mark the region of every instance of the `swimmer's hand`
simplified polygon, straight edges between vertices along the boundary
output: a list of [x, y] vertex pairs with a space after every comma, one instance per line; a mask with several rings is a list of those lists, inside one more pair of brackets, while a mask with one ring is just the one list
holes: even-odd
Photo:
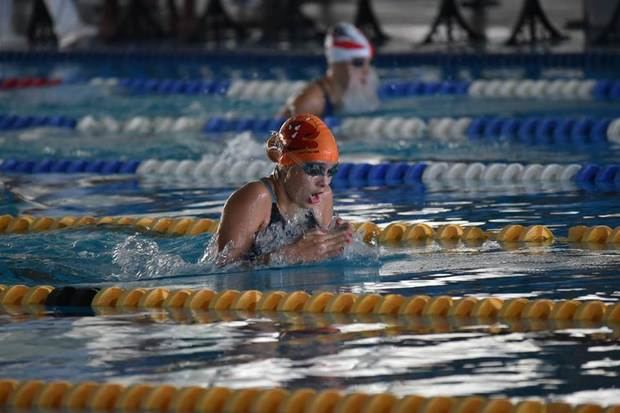
[[[343, 253], [345, 246], [352, 241], [352, 233], [349, 229], [343, 228], [339, 228], [330, 232], [325, 232], [321, 230], [315, 230], [306, 234], [296, 242], [290, 245], [283, 247], [277, 254], [278, 258], [290, 264], [294, 264], [307, 263], [319, 261], [337, 256]], [[271, 257], [273, 261], [277, 257]]]
[[343, 231], [348, 232], [351, 236], [352, 238], [353, 228], [349, 222], [342, 219], [343, 218], [337, 217], [332, 221], [333, 227], [334, 230], [339, 231]]

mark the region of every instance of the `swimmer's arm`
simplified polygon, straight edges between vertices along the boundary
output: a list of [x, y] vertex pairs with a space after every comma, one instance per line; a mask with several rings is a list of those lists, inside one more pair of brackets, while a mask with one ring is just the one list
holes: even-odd
[[292, 116], [303, 113], [311, 113], [319, 116], [323, 115], [325, 108], [325, 97], [323, 91], [316, 82], [305, 87], [300, 93], [289, 100], [279, 115], [285, 117]]
[[254, 182], [246, 185], [232, 194], [225, 204], [217, 234], [218, 252], [222, 252], [227, 246], [226, 256], [221, 257], [220, 264], [226, 264], [240, 260], [247, 254], [254, 240], [254, 236], [266, 222], [270, 215], [271, 207], [271, 197], [261, 182]]

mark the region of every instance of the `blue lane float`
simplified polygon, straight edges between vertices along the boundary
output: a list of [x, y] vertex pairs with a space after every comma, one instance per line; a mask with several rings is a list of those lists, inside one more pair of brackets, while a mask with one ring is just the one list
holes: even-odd
[[489, 140], [505, 140], [518, 142], [531, 145], [596, 144], [606, 143], [609, 139], [614, 137], [609, 136], [609, 127], [613, 119], [609, 118], [595, 119], [591, 117], [571, 118], [563, 118], [539, 116], [531, 116], [523, 118], [489, 117], [481, 117], [473, 118], [465, 132], [467, 137], [471, 140], [479, 140], [483, 138]]
[[265, 133], [271, 131], [277, 131], [284, 122], [285, 118], [253, 118], [249, 117], [241, 118], [228, 118], [215, 116], [208, 119], [201, 130], [206, 134], [212, 134], [228, 132], [238, 132], [251, 131], [257, 133]]
[[147, 94], [174, 94], [197, 95], [201, 94], [206, 95], [226, 95], [231, 83], [230, 80], [214, 80], [196, 79], [190, 80], [176, 79], [134, 78], [132, 79], [121, 79], [117, 82], [127, 93], [140, 95]]
[[7, 174], [52, 174], [56, 173], [69, 174], [75, 174], [84, 173], [110, 175], [113, 174], [135, 174], [141, 162], [138, 160], [129, 160], [125, 161], [117, 160], [89, 160], [79, 159], [71, 160], [65, 159], [53, 160], [51, 159], [31, 160], [7, 159], [0, 162], [0, 172]]
[[595, 100], [608, 100], [612, 98], [612, 93], [611, 95], [612, 90], [616, 84], [616, 83], [620, 84], [620, 82], [615, 82], [608, 80], [604, 79], [596, 82], [596, 83], [592, 91], [592, 95]]
[[440, 81], [434, 82], [412, 81], [389, 81], [381, 84], [378, 90], [379, 96], [383, 99], [418, 96], [451, 95], [467, 95], [470, 83], [466, 81]]
[[79, 120], [74, 118], [63, 116], [34, 116], [4, 115], [0, 114], [0, 130], [17, 130], [38, 127], [53, 127], [75, 129]]

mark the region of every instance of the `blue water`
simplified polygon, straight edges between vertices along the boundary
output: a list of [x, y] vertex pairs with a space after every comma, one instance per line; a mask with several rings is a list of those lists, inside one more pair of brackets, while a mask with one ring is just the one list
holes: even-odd
[[[38, 315], [16, 314], [0, 309], [1, 376], [28, 378], [213, 385], [237, 387], [266, 386], [340, 388], [346, 391], [390, 391], [397, 394], [446, 395], [482, 394], [612, 403], [620, 401], [617, 385], [620, 363], [617, 327], [577, 325], [562, 329], [552, 325], [458, 324], [423, 319], [407, 323], [383, 319], [316, 320], [311, 317], [231, 314], [193, 317], [154, 311], [110, 316], [52, 311]], [[370, 247], [357, 241], [340, 259], [314, 265], [244, 271], [216, 268], [201, 259], [212, 236], [172, 237], [106, 227], [0, 236], [0, 283], [12, 284], [160, 286], [223, 289], [338, 291], [464, 296], [462, 295], [615, 301], [620, 298], [620, 249], [613, 246], [594, 248], [564, 243], [508, 249], [494, 241], [475, 246], [432, 243], [424, 246]], [[546, 225], [561, 237], [575, 224], [620, 226], [620, 205], [616, 188], [586, 187], [568, 183], [499, 184], [451, 182], [440, 184], [358, 188], [334, 187], [336, 213], [345, 218], [385, 223], [396, 221], [476, 225], [495, 230], [512, 223]], [[193, 216], [217, 219], [225, 201], [235, 187], [202, 182], [79, 175], [1, 175], [0, 214], [71, 215]], [[122, 120], [137, 116], [210, 116], [216, 114], [270, 116], [281, 104], [233, 101], [224, 97], [134, 96], [81, 84], [53, 88], [0, 92], [0, 112], [27, 115], [108, 115]], [[90, 135], [60, 128], [0, 132], [0, 158], [200, 159], [205, 154], [219, 154], [235, 134], [208, 136], [200, 132], [140, 136], [129, 134]], [[340, 136], [342, 157], [353, 160], [418, 160], [609, 163], [619, 161], [619, 145], [546, 147], [513, 143], [413, 141], [375, 136], [366, 137]], [[379, 115], [420, 116], [526, 115], [599, 116], [619, 117], [615, 104], [599, 102], [496, 100], [446, 96], [385, 101]], [[125, 65], [121, 68], [72, 63], [70, 69], [37, 67], [37, 74], [70, 73], [76, 77], [141, 75]], [[184, 73], [191, 78], [205, 66], [216, 76], [253, 70], [236, 65], [180, 64], [173, 73], [161, 68], [161, 77]], [[385, 78], [420, 72], [420, 76], [437, 74], [424, 68], [383, 66], [379, 73]], [[297, 76], [320, 73], [320, 66], [292, 73], [284, 66], [275, 74], [257, 73], [258, 77]], [[2, 71], [32, 73], [34, 66], [4, 63]]]

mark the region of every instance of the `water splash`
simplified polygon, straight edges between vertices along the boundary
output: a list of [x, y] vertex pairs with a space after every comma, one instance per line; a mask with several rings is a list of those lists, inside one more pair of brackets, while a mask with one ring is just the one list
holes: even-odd
[[[217, 235], [212, 236], [204, 248], [202, 256], [195, 262], [189, 261], [177, 254], [165, 252], [156, 240], [150, 239], [143, 234], [135, 234], [127, 237], [115, 245], [112, 251], [112, 261], [120, 270], [111, 276], [119, 281], [131, 281], [198, 273], [205, 274], [211, 273], [236, 272], [254, 268], [278, 268], [291, 266], [284, 257], [279, 257], [279, 254], [273, 254], [270, 264], [266, 266], [252, 262], [252, 257], [247, 255], [244, 260], [229, 260], [231, 249], [235, 247], [230, 243], [219, 252]], [[293, 243], [302, 237], [308, 228], [307, 215], [302, 211], [290, 220], [276, 225], [272, 225], [256, 234], [252, 255], [256, 257], [278, 251], [284, 246]], [[329, 261], [340, 263], [345, 262], [356, 267], [380, 265], [380, 249], [376, 246], [368, 245], [358, 236], [354, 236], [353, 242], [347, 245], [341, 255]]]
[[291, 218], [277, 224], [272, 224], [263, 230], [257, 233], [254, 241], [256, 253], [261, 255], [277, 251], [286, 245], [291, 244], [300, 239], [307, 232], [308, 224], [308, 217], [307, 210], [301, 210]]
[[363, 240], [363, 235], [353, 232], [353, 241], [346, 246], [341, 258], [346, 261], [355, 263], [356, 265], [371, 266], [376, 266], [381, 265], [381, 249], [377, 243], [369, 244]]
[[[298, 240], [308, 231], [309, 226], [309, 210], [300, 210], [294, 216], [289, 219], [283, 217], [284, 221], [273, 223], [261, 230], [255, 235], [251, 249], [246, 255], [245, 260], [247, 265], [255, 258], [278, 251], [283, 247], [291, 244]], [[230, 242], [218, 253], [217, 238], [217, 234], [205, 249], [201, 262], [209, 262], [220, 266], [231, 261], [230, 256], [231, 250], [235, 248], [234, 244]], [[286, 257], [280, 257], [279, 254], [273, 254], [271, 258], [270, 266], [284, 266], [288, 265]]]
[[374, 69], [370, 69], [367, 77], [366, 82], [362, 82], [358, 77], [352, 76], [350, 77], [348, 86], [342, 98], [342, 111], [348, 114], [356, 114], [376, 111], [380, 104], [377, 94], [378, 86], [378, 75]]
[[[234, 246], [231, 241], [218, 253], [217, 234], [212, 238], [206, 247], [200, 262], [213, 264], [228, 269], [236, 269], [245, 265], [254, 257], [277, 252], [287, 245], [293, 244], [308, 232], [308, 210], [301, 210], [291, 218], [279, 223], [270, 225], [256, 234], [251, 252], [248, 255], [245, 263], [231, 263], [229, 256]], [[332, 260], [337, 261], [345, 261], [356, 265], [375, 266], [380, 264], [380, 250], [378, 245], [370, 245], [364, 242], [361, 235], [354, 233], [353, 242], [345, 246], [343, 253]], [[269, 267], [285, 267], [290, 265], [286, 257], [279, 254], [272, 254]], [[334, 217], [333, 222], [339, 220]], [[334, 226], [329, 226], [333, 230]]]
[[233, 261], [230, 258], [231, 251], [234, 247], [232, 241], [228, 243], [221, 251], [218, 251], [218, 236], [216, 233], [210, 240], [203, 252], [203, 255], [199, 261], [199, 263], [204, 263], [213, 265], [228, 270], [232, 270], [242, 268], [244, 264], [243, 262]]
[[126, 238], [123, 242], [118, 244], [113, 251], [113, 262], [120, 267], [119, 279], [130, 280], [149, 278], [164, 274], [173, 274], [180, 273], [182, 269], [187, 268], [190, 264], [177, 255], [164, 253], [160, 251], [159, 245], [155, 241], [143, 238], [139, 233]]
[[221, 153], [210, 153], [202, 155], [202, 160], [206, 160], [215, 162], [220, 161], [224, 161], [231, 164], [239, 161], [254, 160], [265, 160], [265, 148], [263, 143], [256, 140], [251, 132], [244, 132], [237, 135], [233, 138], [227, 141]]

